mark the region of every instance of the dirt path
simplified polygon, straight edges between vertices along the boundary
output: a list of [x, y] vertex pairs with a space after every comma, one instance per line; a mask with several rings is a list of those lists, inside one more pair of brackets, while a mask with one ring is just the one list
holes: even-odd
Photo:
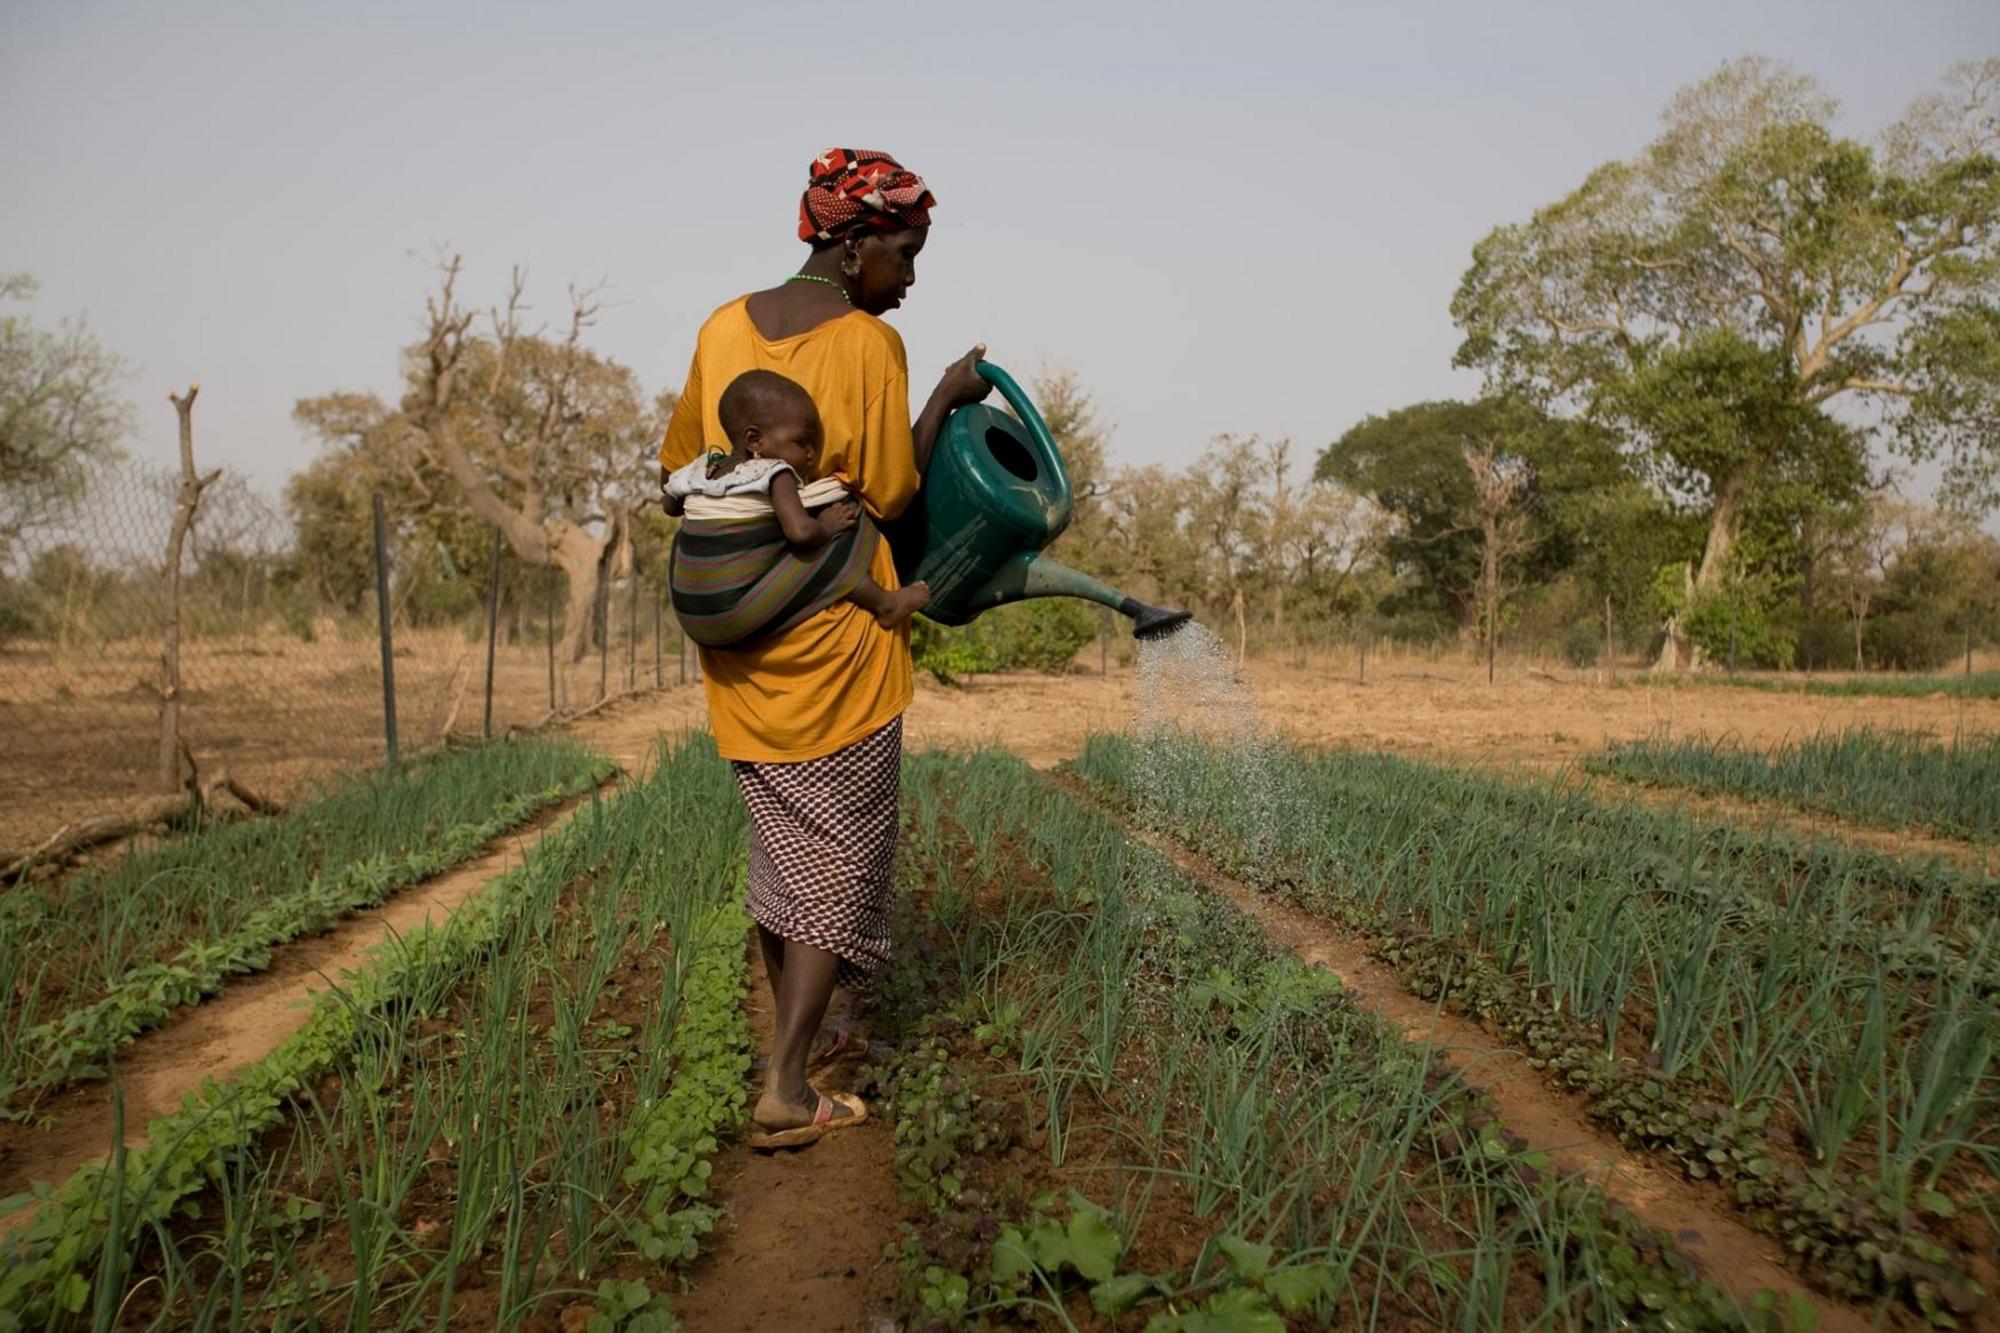
[[1802, 841], [1824, 841], [1911, 861], [1935, 859], [1966, 875], [2000, 876], [2000, 849], [1912, 830], [1900, 831], [1860, 825], [1840, 818], [1768, 801], [1707, 794], [1690, 789], [1647, 784], [1608, 774], [1590, 774], [1576, 769], [1569, 778], [1583, 791], [1605, 804], [1633, 798], [1653, 807], [1735, 824], [1749, 830], [1772, 829]]
[[[1409, 1041], [1428, 1041], [1449, 1057], [1467, 1084], [1488, 1096], [1503, 1125], [1548, 1154], [1555, 1169], [1580, 1173], [1647, 1224], [1674, 1237], [1713, 1283], [1747, 1305], [1761, 1288], [1786, 1298], [1795, 1293], [1813, 1304], [1822, 1333], [1862, 1333], [1875, 1323], [1860, 1311], [1814, 1290], [1786, 1266], [1781, 1245], [1749, 1227], [1705, 1190], [1629, 1151], [1591, 1121], [1581, 1100], [1552, 1089], [1521, 1054], [1496, 1041], [1476, 1025], [1441, 1011], [1404, 990], [1391, 969], [1371, 958], [1361, 938], [1227, 876], [1178, 845], [1127, 827], [1129, 832], [1167, 854], [1176, 865], [1222, 895], [1277, 942], [1309, 964], [1332, 970], [1363, 1006], [1401, 1029]], [[1074, 794], [1083, 794], [1071, 783], [1062, 784]]]
[[[895, 1237], [900, 1205], [892, 1169], [892, 1131], [879, 1119], [829, 1135], [804, 1150], [771, 1154], [752, 1153], [740, 1140], [724, 1147], [715, 1162], [712, 1193], [726, 1214], [690, 1273], [691, 1290], [673, 1300], [674, 1315], [686, 1329], [719, 1333], [768, 1329], [811, 1329], [845, 1333], [875, 1333], [894, 1329], [890, 1308], [897, 1276], [882, 1256]], [[772, 1033], [771, 998], [759, 956], [753, 948], [749, 1011], [760, 1052], [769, 1050]], [[855, 1066], [851, 1058], [815, 1076], [816, 1085], [827, 1091], [849, 1090]]]
[[[127, 1148], [144, 1145], [151, 1120], [175, 1110], [207, 1080], [228, 1081], [276, 1048], [306, 1021], [312, 997], [346, 972], [359, 968], [375, 947], [453, 912], [497, 877], [521, 863], [530, 849], [591, 798], [587, 793], [557, 805], [495, 841], [485, 854], [437, 877], [396, 894], [378, 908], [346, 918], [327, 933], [276, 948], [268, 970], [232, 980], [224, 991], [135, 1041], [120, 1054], [115, 1078], [72, 1088], [45, 1103], [35, 1124], [0, 1123], [0, 1198], [28, 1189], [35, 1180], [59, 1185], [79, 1167], [107, 1156], [112, 1141], [114, 1088], [123, 1092]], [[0, 1219], [0, 1237], [25, 1224], [36, 1210], [24, 1209]]]

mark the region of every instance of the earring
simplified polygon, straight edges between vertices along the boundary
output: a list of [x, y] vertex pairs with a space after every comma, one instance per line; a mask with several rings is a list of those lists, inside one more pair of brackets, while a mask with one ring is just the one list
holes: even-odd
[[855, 251], [849, 248], [841, 264], [840, 270], [844, 276], [851, 278], [858, 277], [863, 269]]

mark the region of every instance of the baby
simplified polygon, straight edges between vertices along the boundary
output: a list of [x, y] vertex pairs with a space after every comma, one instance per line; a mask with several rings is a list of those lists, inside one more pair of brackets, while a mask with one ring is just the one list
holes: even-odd
[[667, 475], [662, 483], [667, 513], [685, 518], [671, 557], [670, 590], [676, 613], [690, 638], [709, 647], [741, 647], [781, 633], [834, 602], [848, 600], [870, 612], [885, 629], [902, 626], [929, 601], [929, 587], [920, 581], [894, 591], [882, 588], [867, 572], [880, 535], [838, 477], [810, 482], [821, 444], [821, 420], [812, 399], [797, 382], [769, 370], [750, 370], [735, 378], [723, 391], [716, 409], [732, 451], [708, 454]]

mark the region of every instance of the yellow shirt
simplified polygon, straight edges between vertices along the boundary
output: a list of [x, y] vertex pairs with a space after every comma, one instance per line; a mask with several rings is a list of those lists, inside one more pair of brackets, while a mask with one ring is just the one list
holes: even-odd
[[[670, 469], [685, 465], [709, 448], [727, 448], [716, 411], [720, 394], [735, 377], [751, 369], [769, 369], [797, 381], [815, 400], [824, 430], [817, 475], [843, 474], [875, 519], [894, 519], [908, 506], [920, 487], [909, 416], [906, 354], [899, 334], [876, 317], [857, 310], [787, 339], [768, 340], [756, 329], [741, 297], [713, 313], [699, 333], [695, 355], [660, 450], [660, 462]], [[723, 757], [754, 762], [793, 762], [823, 757], [866, 737], [906, 711], [914, 692], [907, 628], [886, 632], [863, 608], [841, 600], [772, 640], [743, 649], [701, 650], [712, 732]], [[887, 590], [899, 587], [887, 541], [878, 544], [869, 572]]]

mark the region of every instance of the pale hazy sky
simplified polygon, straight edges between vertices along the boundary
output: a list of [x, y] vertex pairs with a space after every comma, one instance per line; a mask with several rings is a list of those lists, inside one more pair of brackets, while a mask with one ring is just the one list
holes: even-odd
[[0, 0], [0, 269], [39, 277], [38, 320], [85, 312], [101, 340], [133, 362], [139, 456], [172, 457], [171, 387], [199, 379], [198, 449], [275, 489], [314, 449], [289, 419], [294, 399], [340, 388], [395, 392], [397, 349], [414, 338], [437, 247], [462, 249], [470, 300], [500, 299], [511, 263], [527, 263], [537, 314], [560, 320], [568, 280], [608, 278], [614, 300], [593, 339], [655, 389], [679, 383], [700, 321], [717, 304], [790, 273], [805, 253], [792, 232], [807, 161], [830, 144], [888, 149], [926, 177], [941, 201], [908, 309], [897, 313], [920, 399], [945, 361], [982, 337], [999, 363], [1024, 372], [1043, 360], [1075, 367], [1095, 394], [1120, 460], [1185, 463], [1217, 432], [1290, 434], [1308, 455], [1366, 414], [1478, 387], [1448, 365], [1457, 340], [1446, 307], [1476, 238], [1571, 189], [1591, 167], [1642, 146], [1672, 90], [1749, 51], [1809, 70], [1841, 103], [1840, 128], [1869, 138], [1954, 61], [2000, 52], [2000, 3], [1988, 0], [1487, 3], [913, 4], [114, 3]]

